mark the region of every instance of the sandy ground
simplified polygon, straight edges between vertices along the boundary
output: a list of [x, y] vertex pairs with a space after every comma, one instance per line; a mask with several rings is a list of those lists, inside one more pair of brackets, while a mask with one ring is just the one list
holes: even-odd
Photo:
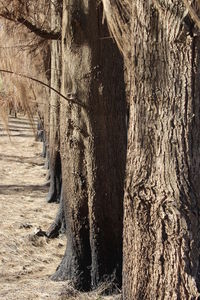
[[10, 139], [0, 123], [0, 300], [22, 300], [49, 299], [53, 300], [78, 299], [119, 299], [119, 297], [104, 297], [100, 296], [98, 291], [88, 294], [80, 294], [69, 287], [68, 282], [55, 282], [51, 281], [50, 277], [55, 271], [64, 253], [66, 244], [66, 237], [63, 235], [56, 239], [49, 239], [44, 236], [40, 237], [35, 234], [40, 228], [46, 231], [54, 219], [57, 209], [57, 204], [47, 204], [45, 200], [48, 188], [45, 184], [47, 171], [44, 168], [44, 160], [41, 156], [42, 148], [42, 143], [35, 141], [31, 127], [28, 121], [24, 116], [19, 118], [10, 118], [9, 124], [10, 132]]

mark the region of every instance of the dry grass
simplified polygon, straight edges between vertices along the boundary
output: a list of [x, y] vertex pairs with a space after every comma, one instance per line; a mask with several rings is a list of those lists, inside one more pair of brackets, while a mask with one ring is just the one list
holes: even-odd
[[50, 240], [43, 237], [35, 236], [35, 231], [39, 226], [46, 230], [54, 219], [58, 205], [48, 205], [45, 201], [45, 197], [47, 193], [47, 186], [44, 187], [46, 172], [43, 167], [43, 161], [40, 155], [42, 144], [35, 142], [30, 124], [26, 118], [21, 117], [18, 119], [11, 119], [9, 123], [11, 140], [6, 136], [6, 132], [1, 129], [0, 134], [0, 212], [0, 275], [0, 299], [10, 300], [19, 299], [46, 299], [48, 295], [53, 295], [52, 299], [59, 299], [60, 289], [64, 287], [64, 283], [52, 283], [50, 279], [60, 261], [65, 249], [65, 236], [55, 240]]
[[122, 297], [120, 293], [110, 296], [104, 296], [105, 290], [109, 289], [109, 283], [104, 283], [106, 284], [101, 285], [98, 289], [92, 292], [88, 293], [83, 293], [79, 292], [69, 285], [62, 289], [59, 300], [121, 300], [122, 298]]
[[119, 296], [106, 297], [101, 295], [109, 288], [109, 283], [101, 286], [98, 290], [90, 293], [80, 293], [72, 288], [69, 282], [55, 282], [51, 281], [50, 276], [54, 273], [64, 254], [66, 245], [66, 240], [65, 236], [61, 236], [57, 239], [49, 239], [43, 236], [37, 236], [36, 233], [39, 228], [47, 230], [54, 219], [58, 208], [56, 204], [47, 204], [45, 199], [48, 189], [45, 185], [46, 179], [46, 171], [43, 167], [43, 160], [40, 155], [42, 148], [41, 143], [35, 142], [30, 123], [27, 118], [20, 116], [20, 118], [13, 118], [9, 119], [10, 139], [0, 125], [0, 235], [0, 299], [5, 300], [41, 300], [45, 299], [56, 300], [80, 299], [97, 300], [118, 300]]

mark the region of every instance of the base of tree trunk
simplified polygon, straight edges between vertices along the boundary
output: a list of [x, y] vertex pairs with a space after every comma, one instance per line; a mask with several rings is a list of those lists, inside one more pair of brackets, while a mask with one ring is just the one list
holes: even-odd
[[63, 202], [62, 197], [61, 198], [58, 211], [56, 216], [55, 220], [48, 229], [46, 233], [47, 237], [50, 238], [54, 238], [58, 237], [60, 233], [65, 233], [66, 229], [66, 226], [64, 214]]
[[59, 203], [59, 196], [58, 198], [57, 193], [54, 187], [53, 185], [52, 187], [51, 181], [50, 179], [50, 186], [48, 194], [46, 198], [46, 201], [49, 203]]
[[46, 199], [48, 203], [60, 203], [61, 199], [61, 178], [57, 178], [53, 173], [52, 175], [50, 170], [50, 186], [48, 194]]
[[54, 281], [65, 281], [70, 280], [74, 288], [80, 291], [89, 291], [91, 287], [90, 282], [91, 281], [90, 276], [90, 271], [88, 267], [85, 271], [84, 269], [84, 271], [80, 269], [80, 264], [77, 260], [72, 254], [72, 251], [68, 251], [68, 249], [67, 248], [65, 255], [62, 260], [56, 271], [50, 278]]

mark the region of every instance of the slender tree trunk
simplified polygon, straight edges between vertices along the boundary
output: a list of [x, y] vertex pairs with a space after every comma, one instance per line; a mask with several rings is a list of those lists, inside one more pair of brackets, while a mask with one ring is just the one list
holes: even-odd
[[[97, 7], [95, 1], [85, 1], [65, 0], [63, 7], [63, 28], [62, 49], [63, 53], [62, 92], [70, 97], [78, 99], [82, 103], [83, 107], [72, 104], [63, 104], [61, 110], [61, 151], [63, 182], [63, 196], [67, 233], [67, 247], [65, 255], [53, 279], [71, 279], [79, 289], [88, 289], [96, 286], [108, 276], [114, 275], [119, 284], [121, 280], [122, 248], [122, 207], [126, 144], [126, 108], [123, 73], [123, 61], [105, 26], [102, 25], [102, 6]], [[117, 81], [117, 87], [112, 84]]]
[[[41, 113], [43, 116], [43, 130], [44, 128], [43, 137], [43, 149], [42, 156], [47, 159], [46, 160], [45, 162], [45, 166], [48, 170], [49, 166], [49, 147], [50, 127], [50, 93], [48, 90], [47, 93], [45, 95], [45, 99], [42, 98], [41, 101], [43, 104], [41, 108]], [[48, 83], [50, 83], [51, 77], [50, 71], [51, 65], [51, 50], [49, 44], [43, 53], [43, 60], [45, 75], [45, 81], [46, 79]], [[40, 94], [38, 90], [39, 97], [38, 102], [40, 99]]]
[[[51, 91], [50, 102], [50, 115], [49, 138], [49, 163], [50, 181], [50, 185], [49, 192], [47, 196], [47, 202], [59, 202], [60, 198], [61, 190], [61, 181], [62, 183], [61, 174], [61, 167], [60, 152], [60, 134], [59, 130], [60, 114], [60, 99], [58, 95]], [[57, 90], [60, 91], [61, 79], [61, 40], [52, 40], [51, 43], [51, 86]], [[62, 7], [57, 0], [51, 1], [51, 24], [52, 30], [60, 31], [61, 23]]]
[[[58, 149], [58, 145], [54, 144], [53, 146], [51, 143], [50, 152], [50, 158], [49, 169], [50, 175], [50, 184], [49, 191], [47, 197], [47, 202], [51, 203], [52, 202], [59, 202], [60, 200], [61, 194], [62, 178], [61, 165], [60, 150]], [[54, 140], [54, 142], [58, 142], [58, 140]]]
[[134, 1], [133, 5], [132, 28], [132, 64], [130, 122], [128, 140], [127, 171], [124, 211], [124, 254], [123, 277], [123, 300], [158, 299], [198, 299], [197, 284], [199, 280], [199, 246], [200, 242], [199, 225], [200, 187], [199, 183], [200, 173], [200, 114], [199, 107], [200, 87], [199, 83], [200, 69], [200, 37], [193, 35], [190, 28], [185, 24], [183, 8], [178, 0], [172, 2], [170, 8], [164, 0], [159, 16], [151, 1], [143, 1]]

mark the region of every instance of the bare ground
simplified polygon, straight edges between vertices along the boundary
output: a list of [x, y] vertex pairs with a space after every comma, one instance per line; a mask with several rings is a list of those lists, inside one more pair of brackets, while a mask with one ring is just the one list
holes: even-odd
[[47, 194], [46, 177], [46, 171], [44, 168], [44, 161], [41, 156], [42, 148], [42, 143], [35, 141], [30, 124], [26, 118], [22, 117], [15, 119], [11, 117], [9, 122], [10, 134], [10, 139], [0, 124], [0, 300], [19, 300], [52, 299], [50, 300], [85, 299], [97, 300], [104, 299], [119, 299], [120, 295], [113, 297], [106, 297], [100, 296], [101, 291], [104, 287], [95, 292], [87, 294], [81, 294], [71, 288], [68, 282], [55, 282], [51, 281], [50, 277], [55, 271], [64, 253], [66, 244], [66, 239], [64, 235], [56, 239], [49, 239], [44, 236], [37, 236], [36, 233], [40, 228], [46, 230], [53, 221], [57, 210], [57, 204], [47, 204], [45, 198]]

